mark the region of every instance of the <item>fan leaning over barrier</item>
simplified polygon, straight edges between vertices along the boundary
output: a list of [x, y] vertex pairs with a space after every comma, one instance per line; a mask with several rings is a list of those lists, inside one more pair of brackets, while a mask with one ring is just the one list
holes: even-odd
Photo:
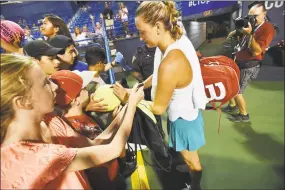
[[[92, 140], [93, 140], [103, 132], [100, 125], [96, 122], [84, 112], [84, 106], [89, 102], [89, 95], [88, 88], [93, 85], [93, 79], [94, 73], [87, 71], [83, 72], [75, 71], [62, 70], [55, 73], [51, 76], [51, 80], [58, 85], [59, 89], [55, 100], [58, 107], [62, 109], [62, 114], [61, 118], [73, 128], [77, 132], [83, 135]], [[109, 162], [105, 164], [98, 168], [92, 168], [85, 171], [89, 179], [92, 188], [101, 189], [105, 188], [110, 189], [114, 188], [115, 182], [114, 184], [115, 179], [118, 174], [119, 168], [117, 159], [114, 159]], [[103, 94], [105, 99], [108, 104], [109, 111], [115, 112], [112, 115], [112, 123], [114, 123], [114, 119], [121, 112], [120, 102], [115, 95], [112, 95], [112, 91], [108, 90], [110, 85], [105, 85], [98, 88], [98, 91], [95, 92], [97, 95], [95, 99], [101, 98]], [[109, 133], [110, 137], [112, 132], [117, 130], [115, 126], [111, 131], [109, 125], [107, 129], [104, 130], [105, 133]], [[123, 151], [120, 157], [125, 157], [125, 151]], [[98, 175], [100, 176], [100, 180], [98, 182]], [[92, 94], [90, 98], [95, 98]], [[85, 139], [81, 139], [82, 141]]]
[[[161, 123], [157, 122], [155, 117], [150, 110], [148, 103], [143, 99], [137, 106], [137, 110], [135, 114], [132, 132], [129, 140], [136, 145], [140, 145], [141, 144], [146, 145], [153, 154], [152, 155], [157, 164], [164, 170], [169, 171], [171, 164], [171, 157], [169, 156], [167, 146], [165, 145], [162, 132], [159, 128], [162, 128]], [[121, 101], [114, 95], [112, 85], [103, 85], [96, 89], [94, 98], [97, 99], [104, 97], [103, 103], [109, 106], [107, 112], [111, 112], [118, 106], [121, 104]], [[170, 159], [167, 167], [161, 165], [156, 160], [154, 152], [165, 158]], [[135, 147], [135, 152], [137, 151]], [[142, 155], [144, 159], [145, 160], [144, 156]]]

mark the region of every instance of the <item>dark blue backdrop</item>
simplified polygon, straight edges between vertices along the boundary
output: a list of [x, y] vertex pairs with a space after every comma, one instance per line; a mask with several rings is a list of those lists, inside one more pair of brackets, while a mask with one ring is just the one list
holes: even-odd
[[13, 20], [17, 18], [24, 18], [30, 20], [39, 19], [39, 17], [41, 17], [45, 14], [49, 13], [53, 13], [59, 15], [69, 15], [71, 18], [74, 13], [74, 9], [72, 9], [71, 2], [67, 1], [44, 1], [40, 2], [27, 2], [15, 4], [11, 4], [1, 5], [1, 14], [6, 18], [4, 19]]
[[236, 2], [238, 1], [183, 1], [182, 4], [182, 13], [183, 17], [199, 13], [210, 10], [213, 10], [226, 7], [231, 6], [238, 3]]

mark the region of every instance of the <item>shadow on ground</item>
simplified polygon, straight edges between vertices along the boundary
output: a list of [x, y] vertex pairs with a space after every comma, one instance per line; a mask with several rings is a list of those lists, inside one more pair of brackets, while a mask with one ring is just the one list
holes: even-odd
[[[205, 165], [203, 173], [202, 186], [203, 189], [275, 189], [273, 190], [284, 189], [284, 145], [277, 141], [271, 136], [269, 134], [256, 132], [253, 128], [251, 122], [243, 123], [239, 123], [233, 123], [233, 129], [242, 135], [245, 138], [232, 139], [242, 145], [247, 152], [247, 156], [234, 159], [230, 152], [228, 158], [212, 155], [201, 155], [201, 162]], [[251, 156], [255, 157], [254, 162], [252, 160]], [[225, 146], [231, 146], [231, 144], [225, 144]], [[236, 150], [232, 149], [232, 154]]]
[[[277, 141], [271, 136], [269, 134], [256, 132], [252, 127], [251, 122], [245, 123], [239, 122], [241, 123], [233, 123], [233, 126], [236, 131], [240, 133], [246, 137], [246, 141], [242, 142], [242, 144], [248, 151], [250, 153], [255, 156], [257, 160], [264, 161], [272, 163], [282, 163], [284, 160], [284, 145]], [[277, 171], [276, 175], [280, 175], [280, 173], [282, 173], [281, 179], [283, 179], [283, 185], [284, 183], [284, 164], [282, 165], [277, 166], [274, 164], [272, 164], [272, 168]]]
[[264, 82], [258, 81], [254, 81], [250, 83], [250, 86], [254, 88], [263, 90], [278, 91], [284, 91], [284, 82]]
[[[280, 158], [283, 150], [281, 151], [282, 145], [266, 135], [256, 133], [250, 129], [236, 129], [246, 134], [246, 135], [250, 140], [244, 144], [252, 154], [261, 159], [267, 160], [269, 164], [264, 164], [264, 162], [258, 162], [252, 163], [245, 160], [226, 158], [213, 155], [201, 154], [201, 160], [203, 167], [202, 189], [228, 189], [226, 190], [235, 189], [243, 189], [247, 190], [262, 189], [284, 189], [284, 165], [280, 164], [272, 164], [272, 160], [276, 157]], [[165, 172], [160, 170], [156, 170], [146, 165], [148, 178], [150, 186], [150, 189], [174, 190], [179, 190], [186, 187], [185, 183], [190, 184], [190, 178], [188, 173], [180, 173], [174, 168], [179, 164], [183, 164], [182, 158], [178, 155], [173, 154], [174, 161], [172, 167], [171, 172]], [[268, 147], [264, 146], [263, 150], [261, 141], [269, 145], [268, 146], [277, 148], [276, 149], [268, 151]], [[276, 175], [271, 175], [274, 171]]]
[[[250, 190], [265, 189], [270, 189], [275, 190], [280, 189], [284, 189], [284, 180], [274, 175], [268, 175], [272, 172], [267, 172], [275, 169], [261, 163], [258, 164], [254, 163], [245, 162], [244, 160], [237, 160], [227, 158], [217, 157], [213, 155], [201, 155], [201, 161], [205, 164], [203, 172], [202, 184], [202, 189], [225, 189], [229, 190], [238, 189]], [[279, 165], [277, 169], [281, 170], [282, 169]]]

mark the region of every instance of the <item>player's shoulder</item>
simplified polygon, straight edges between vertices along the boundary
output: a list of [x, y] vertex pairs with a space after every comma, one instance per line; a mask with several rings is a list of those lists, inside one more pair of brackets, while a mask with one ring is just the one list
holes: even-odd
[[184, 61], [187, 61], [187, 59], [185, 55], [182, 50], [178, 49], [173, 49], [171, 50], [170, 50], [165, 58], [166, 61], [171, 61], [173, 63], [178, 64]]

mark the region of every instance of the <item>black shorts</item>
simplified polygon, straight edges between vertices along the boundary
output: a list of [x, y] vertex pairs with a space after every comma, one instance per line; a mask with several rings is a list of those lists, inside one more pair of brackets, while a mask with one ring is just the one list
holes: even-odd
[[259, 73], [260, 69], [260, 65], [257, 65], [257, 66], [250, 68], [241, 69], [240, 72], [240, 87], [239, 94], [243, 94], [244, 91], [247, 86], [251, 80], [256, 79]]
[[209, 40], [213, 38], [213, 34], [208, 34], [208, 38]]

